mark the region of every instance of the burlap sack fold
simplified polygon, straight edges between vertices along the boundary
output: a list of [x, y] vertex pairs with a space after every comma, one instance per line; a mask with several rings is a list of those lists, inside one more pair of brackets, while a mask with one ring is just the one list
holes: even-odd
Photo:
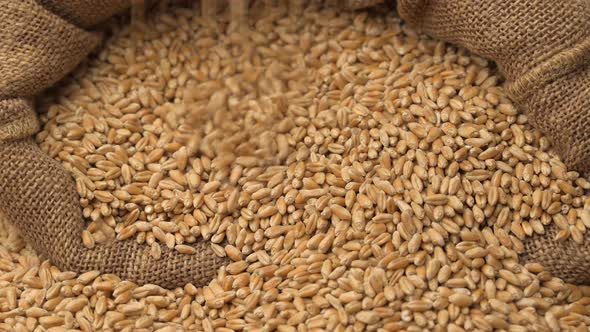
[[[555, 150], [570, 169], [575, 169], [586, 175], [590, 169], [590, 1], [584, 0], [399, 0], [397, 4], [400, 16], [409, 24], [434, 37], [466, 48], [475, 53], [495, 61], [508, 81], [508, 93], [527, 114], [532, 123], [551, 138]], [[526, 251], [523, 257], [526, 261], [540, 262], [555, 275], [573, 283], [590, 283], [590, 237], [587, 231], [585, 244], [581, 246], [570, 240], [558, 243], [553, 240], [557, 232], [554, 226], [546, 226], [545, 235], [528, 238], [525, 242]]]
[[117, 275], [121, 278], [134, 281], [139, 284], [152, 283], [168, 288], [181, 287], [190, 282], [197, 286], [202, 286], [208, 283], [224, 260], [217, 257], [206, 242], [198, 242], [193, 245], [197, 250], [196, 255], [182, 255], [163, 246], [161, 259], [155, 261], [149, 253], [150, 247], [131, 240], [114, 242], [104, 245], [98, 245], [93, 249], [88, 249], [82, 245], [81, 234], [84, 227], [78, 195], [72, 183], [71, 176], [65, 172], [62, 165], [42, 152], [31, 138], [3, 143], [0, 147], [0, 181], [3, 185], [0, 190], [2, 209], [12, 222], [14, 222], [25, 239], [30, 242], [36, 251], [49, 258], [60, 269], [81, 272], [96, 270]]
[[119, 241], [89, 249], [83, 246], [81, 236], [84, 225], [79, 199], [73, 180], [60, 163], [43, 153], [30, 136], [38, 130], [39, 126], [30, 98], [56, 82], [70, 71], [95, 48], [100, 39], [100, 35], [83, 29], [103, 20], [129, 5], [129, 1], [107, 0], [79, 0], [71, 1], [49, 0], [0, 0], [0, 208], [37, 252], [48, 258], [61, 269], [82, 272], [93, 270], [115, 274], [122, 278], [134, 281], [140, 284], [153, 283], [169, 288], [181, 287], [188, 283], [198, 286], [206, 285], [226, 261], [217, 257], [207, 243], [199, 242], [192, 245], [198, 250], [196, 255], [186, 255], [164, 248], [160, 260], [154, 260], [150, 254], [148, 246], [139, 244], [132, 240]]

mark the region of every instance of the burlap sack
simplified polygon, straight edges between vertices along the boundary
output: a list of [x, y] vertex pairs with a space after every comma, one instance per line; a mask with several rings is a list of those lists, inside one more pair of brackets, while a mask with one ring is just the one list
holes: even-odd
[[139, 244], [132, 240], [118, 241], [89, 250], [82, 245], [81, 234], [84, 226], [79, 199], [73, 180], [60, 164], [42, 152], [30, 136], [38, 130], [37, 118], [29, 98], [58, 81], [94, 49], [100, 40], [100, 35], [82, 29], [89, 27], [128, 6], [128, 1], [112, 0], [39, 0], [0, 0], [0, 209], [17, 227], [25, 239], [30, 242], [36, 251], [49, 259], [61, 269], [79, 272], [94, 270], [115, 274], [122, 278], [134, 281], [140, 284], [153, 283], [169, 288], [183, 286], [190, 282], [197, 286], [205, 285], [215, 275], [217, 270], [227, 260], [217, 258], [207, 243], [196, 243], [197, 254], [188, 256], [164, 248], [160, 260], [154, 260], [149, 253], [149, 246]]
[[[508, 92], [521, 108], [526, 111], [533, 124], [549, 136], [556, 151], [570, 168], [586, 174], [590, 171], [590, 66], [590, 1], [584, 0], [398, 0], [399, 15], [409, 24], [436, 38], [462, 46], [475, 53], [495, 61], [509, 82]], [[586, 244], [581, 246], [570, 240], [558, 243], [553, 241], [556, 231], [555, 226], [546, 226], [546, 234], [526, 239], [524, 257], [525, 261], [537, 261], [543, 264], [557, 276], [574, 283], [590, 283], [590, 237], [586, 231]]]
[[[38, 130], [38, 122], [29, 98], [59, 80], [95, 47], [100, 38], [98, 34], [84, 30], [127, 6], [129, 1], [95, 0], [0, 0], [0, 209], [7, 214], [38, 252], [46, 256], [61, 268], [80, 272], [96, 269], [142, 283], [155, 283], [168, 287], [180, 286], [188, 282], [203, 285], [225, 261], [217, 259], [205, 243], [197, 243], [198, 255], [186, 256], [164, 250], [162, 259], [155, 261], [151, 259], [147, 248], [132, 241], [117, 242], [88, 251], [81, 243], [80, 236], [83, 225], [78, 199], [72, 180], [59, 164], [43, 154], [29, 137]], [[589, 43], [585, 37], [590, 26], [589, 3], [582, 0], [551, 1], [519, 0], [400, 0], [397, 5], [401, 16], [409, 22], [435, 37], [464, 46], [474, 52], [496, 61], [510, 82], [509, 90], [513, 97], [529, 114], [534, 124], [549, 134], [567, 164], [584, 172], [590, 170], [590, 143], [590, 135], [586, 130], [590, 121], [588, 110], [590, 82], [589, 71], [585, 64]], [[571, 240], [561, 243], [553, 242], [554, 228], [548, 227], [546, 236], [527, 239], [524, 259], [543, 262], [554, 274], [572, 282], [590, 282], [587, 272], [590, 266], [586, 248], [578, 246]], [[348, 0], [349, 8], [362, 8], [382, 2], [382, 0]]]

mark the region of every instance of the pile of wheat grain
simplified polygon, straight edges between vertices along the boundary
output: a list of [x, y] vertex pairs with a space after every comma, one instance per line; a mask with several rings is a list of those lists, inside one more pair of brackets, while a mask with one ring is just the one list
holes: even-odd
[[547, 139], [530, 127], [503, 92], [500, 78], [488, 62], [469, 53], [418, 34], [404, 26], [392, 11], [345, 12], [313, 3], [298, 15], [288, 15], [284, 7], [253, 11], [248, 25], [228, 23], [227, 14], [209, 20], [196, 15], [194, 9], [173, 8], [131, 25], [113, 24], [114, 35], [101, 51], [41, 102], [47, 111], [38, 140], [44, 150], [63, 163], [74, 176], [88, 226], [82, 240], [91, 247], [113, 238], [149, 244], [156, 258], [164, 245], [190, 255], [192, 241], [210, 241], [216, 253], [234, 260], [206, 287], [167, 291], [155, 286], [141, 286], [92, 272], [78, 276], [56, 270], [27, 251], [19, 255], [20, 242], [8, 235], [0, 252], [0, 328], [62, 325], [83, 330], [110, 328], [118, 330], [159, 329], [278, 331], [355, 331], [366, 330], [449, 331], [490, 330], [529, 331], [586, 330], [590, 323], [590, 288], [567, 285], [536, 264], [521, 264], [518, 258], [524, 237], [542, 233], [546, 224], [555, 223], [561, 230], [557, 237], [581, 242], [590, 220], [589, 182], [568, 170], [548, 149]]

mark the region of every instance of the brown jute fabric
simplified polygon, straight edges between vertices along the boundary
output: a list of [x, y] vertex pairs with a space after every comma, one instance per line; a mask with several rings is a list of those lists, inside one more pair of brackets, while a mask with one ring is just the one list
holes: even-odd
[[198, 286], [204, 286], [216, 274], [217, 268], [225, 261], [216, 256], [206, 242], [198, 242], [193, 245], [197, 250], [196, 255], [182, 255], [163, 246], [161, 259], [155, 261], [149, 253], [151, 247], [132, 241], [118, 241], [88, 249], [82, 244], [81, 233], [84, 227], [78, 195], [73, 185], [71, 177], [63, 168], [61, 164], [43, 153], [31, 138], [3, 143], [0, 147], [0, 183], [0, 195], [3, 212], [14, 222], [25, 239], [30, 242], [34, 249], [46, 256], [57, 266], [62, 269], [80, 272], [94, 270], [99, 270], [105, 273], [112, 273], [124, 279], [132, 280], [140, 284], [153, 283], [169, 288], [181, 287], [190, 282]]
[[33, 96], [54, 83], [70, 71], [91, 51], [95, 48], [100, 39], [100, 34], [88, 32], [70, 24], [31, 0], [21, 1], [0, 0], [0, 7], [0, 76], [0, 98]]
[[201, 287], [209, 282], [226, 260], [218, 258], [207, 243], [199, 242], [192, 245], [197, 249], [196, 255], [184, 255], [164, 247], [160, 259], [155, 261], [149, 253], [149, 247], [131, 240], [114, 242], [88, 249], [82, 243], [81, 236], [84, 226], [79, 198], [73, 180], [60, 163], [43, 153], [29, 136], [38, 131], [39, 125], [30, 98], [60, 79], [71, 70], [94, 49], [100, 40], [100, 34], [82, 30], [112, 15], [128, 5], [128, 1], [110, 0], [79, 0], [71, 1], [49, 0], [0, 0], [0, 209], [17, 227], [22, 235], [37, 252], [48, 258], [61, 269], [82, 272], [93, 270], [115, 274], [122, 278], [134, 281], [140, 284], [153, 283], [169, 288], [181, 287], [188, 283]]
[[[590, 59], [590, 1], [584, 0], [399, 0], [397, 4], [400, 16], [409, 24], [436, 38], [462, 46], [475, 53], [495, 61], [508, 81], [508, 92], [521, 108], [526, 111], [532, 123], [551, 138], [555, 150], [570, 169], [575, 169], [585, 174], [590, 171], [590, 68], [588, 64]], [[555, 275], [573, 283], [590, 283], [590, 243], [587, 234], [585, 245], [577, 245], [572, 239], [559, 243], [553, 240], [557, 232], [554, 226], [547, 226], [545, 234], [525, 239], [526, 253], [522, 256], [527, 261], [541, 262]]]
[[0, 99], [0, 142], [29, 137], [39, 130], [39, 125], [36, 113], [33, 110], [32, 103], [24, 99], [19, 98], [15, 99]]
[[522, 260], [526, 262], [541, 262], [545, 267], [549, 268], [553, 275], [561, 278], [572, 283], [590, 285], [590, 245], [590, 235], [586, 231], [584, 241], [585, 245], [581, 246], [573, 241], [571, 237], [566, 240], [558, 242], [553, 240], [559, 231], [559, 228], [555, 224], [545, 225], [545, 233], [541, 236], [536, 236], [530, 240], [524, 242], [525, 247], [524, 254], [521, 255]]

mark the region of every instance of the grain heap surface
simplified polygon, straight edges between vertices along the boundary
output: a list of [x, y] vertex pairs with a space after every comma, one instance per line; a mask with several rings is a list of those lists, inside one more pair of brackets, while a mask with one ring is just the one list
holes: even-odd
[[60, 325], [85, 330], [112, 328], [116, 330], [159, 329], [318, 331], [404, 330], [415, 331], [507, 330], [512, 331], [576, 329], [584, 332], [590, 324], [590, 288], [569, 285], [550, 275], [539, 264], [519, 262], [523, 239], [553, 223], [560, 228], [559, 237], [583, 241], [585, 229], [590, 226], [590, 202], [584, 194], [590, 183], [565, 167], [548, 149], [548, 142], [508, 100], [493, 67], [484, 60], [406, 29], [392, 11], [343, 12], [311, 5], [296, 16], [289, 16], [280, 8], [251, 19], [251, 28], [195, 16], [193, 9], [172, 9], [129, 27], [113, 25], [114, 35], [100, 52], [44, 100], [44, 129], [37, 137], [43, 149], [62, 162], [75, 178], [89, 224], [83, 238], [87, 246], [131, 238], [151, 246], [154, 257], [163, 245], [191, 255], [188, 244], [202, 237], [212, 243], [215, 252], [234, 260], [207, 287], [166, 290], [150, 285], [140, 287], [117, 277], [90, 272], [79, 276], [53, 268], [30, 252], [14, 234], [3, 231], [0, 256], [0, 328], [39, 329]]

